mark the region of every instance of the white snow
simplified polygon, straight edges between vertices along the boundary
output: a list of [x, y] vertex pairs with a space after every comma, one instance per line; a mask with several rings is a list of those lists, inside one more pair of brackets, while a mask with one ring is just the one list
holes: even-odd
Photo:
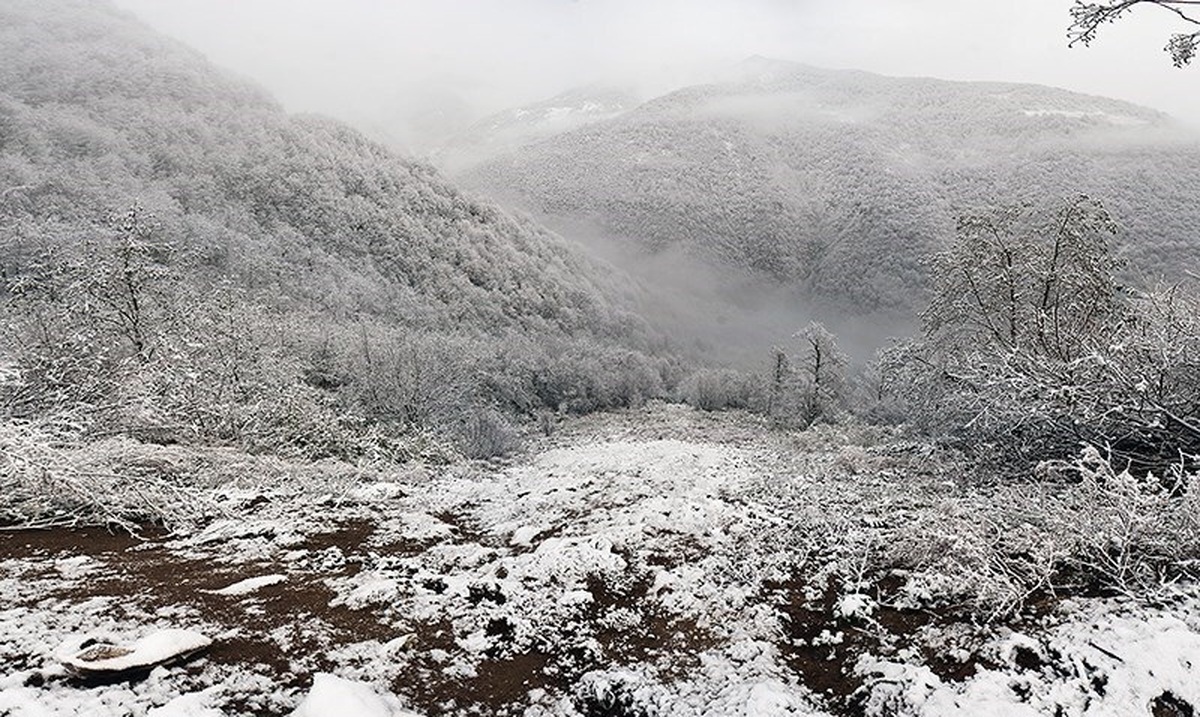
[[[212, 644], [211, 639], [195, 631], [182, 629], [167, 629], [151, 633], [127, 646], [99, 644], [81, 649], [70, 649], [78, 646], [68, 643], [62, 650], [61, 660], [68, 668], [81, 673], [116, 672], [145, 668], [205, 649]], [[97, 659], [93, 656], [110, 651], [113, 656]]]
[[216, 690], [210, 689], [205, 691], [182, 695], [175, 698], [163, 705], [152, 709], [147, 712], [147, 717], [224, 717], [222, 711], [210, 706]]
[[510, 544], [528, 547], [532, 545], [534, 539], [542, 532], [541, 528], [533, 526], [522, 526], [514, 531], [510, 539]]
[[97, 571], [103, 566], [100, 562], [89, 556], [74, 556], [69, 558], [63, 558], [55, 561], [55, 567], [63, 577], [70, 579], [84, 577]]
[[415, 713], [404, 709], [396, 698], [379, 694], [370, 685], [341, 678], [331, 674], [319, 673], [314, 676], [313, 685], [309, 693], [293, 713], [293, 717], [421, 717]]
[[255, 592], [259, 589], [286, 581], [286, 575], [280, 574], [272, 574], [245, 579], [220, 589], [205, 591], [211, 594], [226, 596], [242, 596]]
[[[1147, 713], [1150, 702], [1166, 692], [1193, 705], [1200, 705], [1200, 601], [1193, 596], [1178, 604], [1172, 614], [1114, 603], [1093, 604], [1039, 638], [1018, 633], [997, 641], [994, 650], [1004, 668], [984, 670], [960, 684], [946, 684], [926, 667], [875, 658], [864, 658], [857, 667], [860, 673], [874, 676], [867, 715], [903, 714], [924, 717], [949, 717], [953, 715], [1015, 716], [1057, 714], [1067, 717], [1121, 717]], [[1039, 668], [1018, 667], [1013, 656], [1017, 646], [1033, 653], [1043, 663]]]
[[851, 593], [840, 597], [835, 606], [835, 614], [843, 619], [867, 618], [874, 612], [876, 605], [874, 600], [867, 595], [860, 593]]

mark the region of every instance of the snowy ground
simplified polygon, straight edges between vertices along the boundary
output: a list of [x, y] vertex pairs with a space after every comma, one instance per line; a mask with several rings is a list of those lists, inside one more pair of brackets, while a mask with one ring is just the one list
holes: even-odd
[[[576, 421], [511, 465], [410, 470], [331, 494], [248, 486], [220, 490], [219, 497], [235, 516], [190, 535], [136, 541], [96, 530], [0, 534], [0, 715], [347, 715], [529, 715], [535, 717], [620, 715], [1189, 715], [1200, 702], [1200, 590], [1181, 586], [1150, 603], [1097, 597], [1045, 600], [1002, 621], [984, 624], [959, 605], [933, 609], [932, 595], [948, 592], [929, 571], [876, 570], [878, 553], [935, 539], [936, 517], [986, 509], [987, 494], [938, 468], [937, 457], [922, 449], [871, 436], [815, 431], [798, 435], [774, 434], [744, 415], [705, 415], [671, 405]], [[90, 638], [130, 645], [159, 629], [196, 630], [214, 641], [200, 659], [106, 685], [69, 676], [61, 659]]]

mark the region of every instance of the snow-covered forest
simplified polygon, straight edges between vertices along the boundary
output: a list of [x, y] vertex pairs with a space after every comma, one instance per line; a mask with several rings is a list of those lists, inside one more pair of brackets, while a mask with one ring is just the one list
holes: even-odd
[[[1132, 102], [1027, 83], [894, 77], [753, 56], [660, 89], [587, 82], [430, 129], [426, 151], [390, 146], [376, 128], [289, 109], [262, 87], [109, 0], [0, 0], [0, 715], [286, 715], [603, 717], [829, 715], [1192, 715], [1200, 704], [1200, 199], [1200, 134], [1188, 122]], [[1134, 14], [1167, 9], [1176, 22], [1162, 62], [1194, 74], [1187, 2], [1064, 3], [1059, 21], [1073, 45], [1099, 44]]]

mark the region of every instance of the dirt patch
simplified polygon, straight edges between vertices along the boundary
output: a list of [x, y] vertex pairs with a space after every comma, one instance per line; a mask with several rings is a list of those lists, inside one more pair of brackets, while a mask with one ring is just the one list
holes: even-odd
[[[74, 530], [27, 531], [0, 534], [0, 556], [36, 560], [67, 555], [87, 555], [104, 561], [105, 567], [81, 580], [65, 582], [37, 598], [57, 598], [74, 604], [98, 597], [120, 598], [113, 606], [114, 615], [128, 614], [133, 607], [150, 614], [167, 607], [182, 611], [181, 622], [205, 625], [204, 632], [219, 636], [205, 654], [207, 659], [187, 666], [187, 671], [202, 670], [204, 664], [224, 665], [240, 669], [254, 669], [270, 677], [283, 690], [300, 690], [310, 683], [313, 672], [333, 669], [336, 665], [326, 657], [333, 646], [372, 640], [388, 641], [401, 634], [382, 609], [357, 609], [332, 604], [337, 594], [324, 583], [325, 577], [354, 574], [358, 564], [350, 558], [340, 571], [316, 573], [271, 560], [243, 563], [186, 557], [173, 551], [163, 535], [147, 540], [116, 532], [90, 528]], [[303, 544], [310, 552], [338, 548], [352, 557], [375, 531], [372, 523], [363, 521], [346, 524], [345, 530], [312, 536]], [[243, 579], [283, 573], [287, 579], [243, 595], [220, 595], [213, 592]], [[235, 703], [221, 706], [230, 713], [263, 714], [261, 706]]]
[[666, 679], [682, 676], [699, 664], [699, 654], [717, 645], [717, 639], [705, 631], [691, 618], [668, 614], [656, 607], [649, 593], [652, 583], [648, 575], [642, 575], [615, 583], [594, 575], [587, 580], [587, 588], [593, 597], [587, 612], [588, 623], [596, 626], [595, 637], [603, 649], [605, 664], [656, 663], [661, 669], [660, 676]]
[[659, 552], [651, 553], [645, 557], [645, 563], [650, 566], [669, 570], [700, 561], [707, 555], [710, 549], [701, 543], [694, 535], [682, 535], [671, 543], [671, 552]]
[[56, 557], [67, 554], [97, 557], [122, 553], [149, 542], [161, 541], [167, 537], [166, 531], [160, 527], [146, 526], [135, 536], [120, 528], [109, 528], [95, 526], [70, 529], [64, 528], [34, 530], [0, 531], [0, 559], [17, 559], [50, 556]]
[[338, 524], [335, 530], [308, 535], [299, 546], [316, 553], [332, 547], [337, 548], [347, 555], [362, 549], [376, 532], [377, 528], [373, 521], [366, 519], [355, 519]]
[[[434, 518], [451, 527], [455, 542], [476, 543], [480, 545], [495, 547], [502, 546], [502, 542], [498, 536], [490, 535], [481, 527], [477, 525], [463, 515], [450, 511], [443, 511], [432, 514]], [[463, 510], [471, 506], [462, 506]]]
[[[577, 694], [578, 679], [590, 670], [627, 664], [654, 665], [658, 670], [658, 678], [667, 682], [682, 677], [699, 665], [699, 654], [717, 644], [717, 640], [690, 618], [670, 615], [656, 606], [648, 591], [652, 584], [649, 576], [633, 571], [616, 579], [593, 574], [585, 583], [593, 599], [577, 617], [559, 625], [547, 626], [547, 632], [529, 642], [513, 643], [517, 628], [504, 617], [494, 617], [485, 624], [484, 633], [494, 641], [470, 676], [451, 676], [436, 656], [460, 653], [452, 623], [442, 622], [414, 626], [417, 655], [394, 683], [395, 691], [412, 695], [418, 707], [432, 714], [523, 715], [530, 690], [541, 689], [553, 694], [573, 696], [586, 714], [627, 714], [623, 712], [597, 712], [605, 703], [594, 696]], [[472, 585], [467, 599], [478, 607], [504, 604], [503, 595], [487, 584]], [[415, 692], [412, 685], [421, 685], [421, 690]]]
[[825, 698], [830, 709], [840, 715], [859, 714], [864, 677], [853, 672], [858, 659], [865, 654], [887, 657], [904, 648], [916, 649], [926, 665], [944, 682], [967, 680], [980, 669], [993, 666], [975, 652], [952, 650], [946, 643], [932, 644], [925, 639], [953, 625], [970, 624], [970, 617], [951, 611], [935, 612], [892, 606], [904, 581], [893, 574], [875, 580], [867, 593], [875, 603], [869, 616], [847, 618], [836, 615], [838, 600], [846, 591], [845, 586], [831, 578], [817, 591], [802, 577], [796, 576], [786, 581], [764, 584], [764, 591], [780, 612], [785, 631], [785, 642], [779, 647], [785, 662], [799, 676], [806, 687]]

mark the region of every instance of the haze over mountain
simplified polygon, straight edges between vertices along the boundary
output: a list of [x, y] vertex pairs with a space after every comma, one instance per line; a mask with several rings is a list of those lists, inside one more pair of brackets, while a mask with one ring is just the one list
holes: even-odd
[[466, 128], [445, 139], [432, 153], [431, 161], [448, 173], [456, 173], [493, 157], [511, 152], [538, 140], [622, 114], [640, 104], [639, 96], [630, 90], [594, 85], [566, 91], [543, 101], [494, 113], [476, 121]]
[[198, 53], [154, 34], [127, 13], [89, 0], [13, 0], [0, 5], [0, 161], [0, 233], [10, 258], [52, 244], [70, 244], [95, 231], [106, 215], [137, 203], [155, 214], [162, 239], [202, 258], [198, 270], [236, 275], [247, 286], [347, 316], [362, 312], [406, 325], [497, 332], [509, 329], [565, 335], [600, 335], [636, 343], [648, 336], [643, 323], [632, 313], [638, 290], [618, 273], [587, 258], [541, 228], [464, 197], [427, 166], [399, 158], [344, 125], [316, 116], [288, 116], [262, 90], [213, 67]]
[[982, 207], [1083, 192], [1104, 200], [1124, 227], [1123, 250], [1135, 270], [1148, 277], [1177, 275], [1178, 267], [1200, 262], [1200, 206], [1193, 199], [1200, 180], [1200, 141], [1163, 114], [1125, 102], [1032, 85], [888, 77], [864, 72], [828, 70], [756, 57], [740, 65], [733, 77], [668, 93], [620, 115], [529, 144], [459, 175], [464, 183], [586, 236], [612, 238], [655, 254], [672, 248], [799, 286], [814, 304], [840, 307], [852, 314], [909, 314], [921, 304], [925, 277], [921, 260], [952, 236], [957, 216]]

